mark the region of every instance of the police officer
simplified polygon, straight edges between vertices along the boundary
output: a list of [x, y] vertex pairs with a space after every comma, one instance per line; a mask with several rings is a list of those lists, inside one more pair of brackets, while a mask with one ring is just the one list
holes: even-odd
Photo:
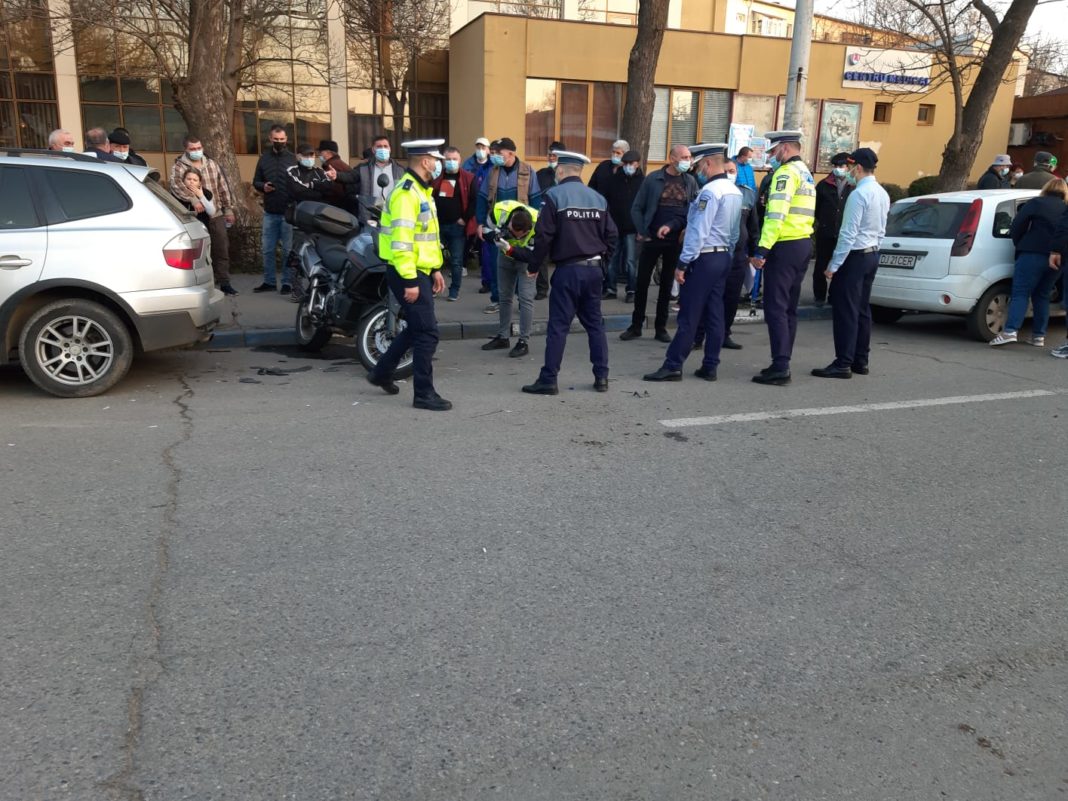
[[445, 289], [441, 272], [443, 261], [435, 202], [432, 195], [432, 182], [441, 174], [443, 156], [438, 150], [444, 139], [402, 142], [408, 156], [408, 168], [388, 197], [379, 228], [379, 257], [391, 264], [386, 274], [389, 288], [404, 308], [406, 327], [398, 333], [374, 369], [367, 374], [367, 381], [393, 395], [400, 393], [392, 375], [400, 359], [411, 347], [414, 352], [414, 408], [438, 411], [450, 410], [453, 405], [436, 393], [432, 379], [432, 360], [439, 338], [432, 297]]
[[496, 202], [487, 216], [487, 225], [483, 228], [485, 240], [495, 239], [494, 244], [501, 253], [497, 265], [499, 305], [499, 328], [497, 334], [481, 347], [485, 351], [509, 348], [514, 299], [518, 295], [520, 332], [518, 342], [509, 352], [510, 358], [526, 356], [529, 351], [528, 342], [533, 326], [533, 314], [536, 286], [523, 262], [513, 256], [517, 251], [529, 248], [533, 238], [538, 211], [516, 200], [504, 200]]
[[570, 325], [576, 314], [587, 333], [596, 391], [606, 392], [608, 387], [608, 351], [601, 310], [603, 270], [617, 243], [617, 228], [609, 215], [606, 198], [583, 184], [581, 177], [583, 166], [591, 162], [584, 154], [558, 150], [557, 183], [546, 194], [535, 230], [534, 247], [530, 252], [517, 251], [516, 257], [528, 263], [528, 271], [533, 275], [548, 256], [556, 266], [552, 278], [544, 365], [536, 382], [522, 387], [522, 392], [545, 395], [558, 395], [557, 378]]
[[884, 237], [890, 204], [889, 195], [875, 178], [874, 173], [878, 159], [874, 151], [868, 148], [860, 148], [848, 156], [846, 180], [855, 188], [847, 199], [837, 244], [825, 273], [829, 281], [833, 313], [833, 332], [836, 358], [829, 366], [811, 370], [816, 377], [848, 379], [855, 373], [867, 376], [871, 328], [870, 295], [879, 260], [879, 248]]
[[697, 145], [690, 148], [691, 157], [697, 161], [695, 177], [701, 189], [688, 211], [684, 241], [675, 276], [680, 286], [680, 308], [676, 332], [668, 348], [664, 363], [658, 370], [643, 377], [647, 381], [680, 381], [683, 362], [692, 348], [699, 323], [705, 329], [703, 362], [694, 374], [707, 381], [716, 381], [720, 351], [724, 338], [724, 293], [731, 266], [734, 246], [739, 235], [742, 195], [725, 171], [727, 143]]
[[785, 385], [791, 381], [790, 360], [796, 334], [797, 310], [801, 287], [811, 253], [815, 210], [815, 184], [811, 173], [800, 157], [800, 141], [803, 132], [782, 130], [767, 132], [769, 162], [773, 170], [761, 235], [756, 254], [751, 260], [752, 267], [763, 271], [764, 313], [770, 340], [772, 364], [751, 379], [758, 384]]

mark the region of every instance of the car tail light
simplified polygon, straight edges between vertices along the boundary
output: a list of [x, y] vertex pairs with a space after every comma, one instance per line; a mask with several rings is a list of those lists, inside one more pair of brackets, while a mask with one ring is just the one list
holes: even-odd
[[982, 199], [974, 199], [966, 212], [955, 239], [950, 256], [955, 257], [965, 256], [969, 254], [974, 242], [982, 209]]
[[182, 233], [168, 242], [163, 249], [163, 255], [167, 265], [177, 269], [192, 270], [196, 261], [202, 256], [204, 239], [193, 241], [188, 233]]

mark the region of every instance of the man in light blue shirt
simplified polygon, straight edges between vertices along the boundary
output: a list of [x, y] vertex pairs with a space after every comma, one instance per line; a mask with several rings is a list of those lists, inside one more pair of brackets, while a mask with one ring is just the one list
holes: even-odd
[[677, 330], [660, 369], [643, 377], [647, 381], [680, 381], [683, 362], [692, 349], [698, 329], [702, 323], [705, 330], [703, 361], [694, 375], [707, 381], [715, 381], [725, 328], [723, 295], [735, 245], [739, 237], [742, 197], [739, 190], [725, 172], [727, 144], [701, 144], [690, 148], [691, 157], [696, 160], [695, 178], [702, 188], [689, 208], [683, 245], [675, 277], [680, 286], [680, 307]]
[[871, 329], [870, 298], [873, 282], [879, 263], [879, 251], [885, 232], [890, 203], [889, 196], [873, 175], [878, 160], [874, 150], [861, 147], [849, 156], [846, 180], [856, 187], [847, 198], [837, 244], [825, 274], [830, 282], [829, 296], [833, 309], [833, 332], [836, 359], [825, 368], [812, 369], [812, 374], [816, 377], [850, 379], [854, 373], [868, 375]]

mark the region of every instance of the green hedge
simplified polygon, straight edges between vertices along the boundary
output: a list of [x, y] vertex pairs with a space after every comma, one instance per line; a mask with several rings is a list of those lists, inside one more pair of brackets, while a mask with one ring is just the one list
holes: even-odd
[[229, 229], [229, 252], [232, 272], [245, 273], [259, 273], [262, 269], [262, 257], [261, 234], [262, 230], [260, 226], [246, 226], [236, 225]]
[[897, 184], [891, 183], [887, 183], [882, 186], [889, 196], [891, 203], [895, 202], [905, 197], [906, 197], [906, 190]]
[[938, 175], [928, 175], [915, 180], [908, 186], [908, 196], [912, 197], [934, 193], [938, 191]]

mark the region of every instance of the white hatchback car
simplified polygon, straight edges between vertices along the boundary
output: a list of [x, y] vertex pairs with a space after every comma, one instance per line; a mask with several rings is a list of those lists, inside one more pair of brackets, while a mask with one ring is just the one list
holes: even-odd
[[987, 342], [1004, 329], [1016, 251], [1008, 231], [1018, 209], [1039, 191], [1009, 189], [935, 194], [899, 200], [891, 207], [871, 297], [873, 320], [892, 324], [907, 311], [934, 312], [965, 316], [970, 335]]

